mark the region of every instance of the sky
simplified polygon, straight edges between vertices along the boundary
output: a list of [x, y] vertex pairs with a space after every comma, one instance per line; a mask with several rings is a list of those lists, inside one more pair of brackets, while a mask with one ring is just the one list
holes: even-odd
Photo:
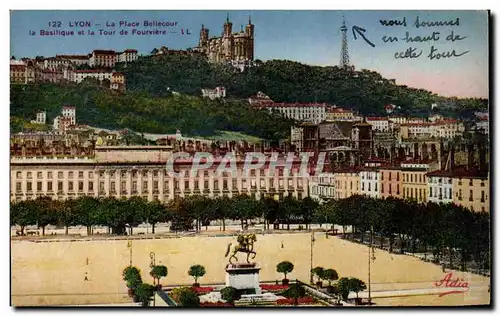
[[[95, 49], [123, 50], [129, 48], [137, 49], [140, 54], [148, 54], [153, 48], [163, 46], [174, 49], [183, 49], [197, 46], [201, 24], [210, 30], [210, 36], [220, 36], [228, 13], [233, 26], [233, 32], [237, 32], [248, 23], [249, 15], [255, 27], [255, 59], [265, 60], [276, 59], [287, 59], [311, 65], [332, 66], [339, 64], [341, 52], [341, 33], [339, 29], [344, 17], [348, 28], [347, 35], [350, 62], [357, 69], [369, 69], [381, 73], [385, 78], [395, 79], [397, 84], [426, 89], [444, 96], [469, 97], [488, 97], [488, 15], [486, 11], [295, 11], [121, 11], [117, 10], [103, 11], [11, 11], [11, 54], [17, 57], [52, 56], [59, 54], [86, 54]], [[414, 27], [417, 16], [420, 22], [454, 21], [455, 25]], [[40, 30], [52, 31], [57, 30], [76, 32], [74, 36], [40, 36]], [[167, 30], [166, 35], [131, 35], [132, 29], [145, 30]], [[175, 26], [143, 27], [144, 21], [178, 22]], [[409, 42], [405, 41], [406, 31], [411, 38], [432, 36], [435, 31], [434, 40], [423, 42]], [[406, 18], [406, 26], [383, 26], [379, 20], [402, 20]], [[435, 49], [434, 54], [445, 53], [462, 56], [430, 59], [431, 47]], [[411, 47], [418, 58], [395, 58], [395, 53], [402, 57]], [[91, 21], [92, 27], [70, 27], [77, 21]], [[119, 27], [119, 21], [138, 22], [141, 26]], [[99, 29], [115, 30], [115, 35], [99, 35]], [[78, 35], [77, 31], [94, 30], [94, 35]], [[383, 42], [383, 36], [398, 38], [397, 42]], [[463, 39], [452, 41], [447, 37], [451, 32]], [[357, 32], [355, 39], [353, 26], [366, 30]], [[120, 35], [121, 29], [129, 31], [128, 35]], [[374, 47], [362, 38], [359, 33], [363, 34]], [[61, 27], [55, 27], [58, 23], [53, 21], [60, 21]], [[116, 27], [105, 27], [114, 23]]]

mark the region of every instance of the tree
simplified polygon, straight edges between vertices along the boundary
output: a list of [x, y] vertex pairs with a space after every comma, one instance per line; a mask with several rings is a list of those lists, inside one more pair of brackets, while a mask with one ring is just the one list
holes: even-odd
[[333, 269], [327, 269], [323, 271], [323, 276], [328, 282], [329, 286], [331, 286], [331, 282], [334, 281], [338, 280], [338, 273]]
[[347, 301], [348, 299], [349, 294], [351, 290], [351, 286], [349, 278], [343, 277], [338, 280], [337, 285], [338, 290], [341, 297], [344, 301]]
[[204, 267], [201, 265], [195, 265], [191, 266], [188, 272], [188, 274], [194, 278], [195, 282], [195, 286], [198, 285], [198, 278], [199, 278], [205, 275], [206, 271]]
[[352, 291], [356, 293], [356, 296], [358, 300], [359, 298], [359, 292], [364, 290], [367, 288], [365, 282], [362, 281], [356, 278], [350, 278], [349, 281], [349, 287], [350, 291]]
[[295, 284], [290, 285], [290, 287], [286, 290], [285, 295], [289, 298], [295, 299], [294, 300], [294, 304], [297, 305], [298, 305], [298, 299], [305, 296], [305, 289], [304, 287], [300, 285], [295, 283]]
[[21, 230], [21, 234], [24, 235], [24, 230], [26, 226], [33, 225], [37, 224], [37, 216], [38, 216], [36, 208], [35, 201], [31, 200], [26, 201], [21, 201], [17, 203], [11, 204], [11, 222], [20, 226]]
[[317, 279], [317, 283], [320, 283], [321, 285], [323, 278], [324, 280], [324, 268], [318, 266], [318, 267], [313, 268], [311, 272], [314, 274], [312, 275], [316, 275]]
[[150, 274], [154, 279], [154, 284], [160, 284], [160, 278], [165, 277], [168, 275], [168, 269], [166, 266], [162, 265], [156, 265], [154, 266], [153, 266], [150, 272]]
[[285, 274], [284, 275], [284, 280], [288, 279], [287, 278], [287, 274], [293, 271], [294, 267], [294, 266], [291, 262], [287, 261], [282, 261], [284, 262], [280, 262], [277, 266], [277, 272]]
[[124, 269], [122, 273], [123, 279], [127, 283], [127, 287], [131, 289], [135, 289], [139, 284], [142, 284], [142, 278], [139, 269], [135, 267], [131, 266], [129, 266]]
[[314, 216], [314, 213], [319, 204], [308, 196], [300, 201], [300, 213], [303, 221], [306, 225], [306, 229], [308, 229], [311, 222]]
[[155, 234], [155, 224], [162, 222], [167, 222], [169, 219], [169, 212], [165, 206], [158, 201], [154, 201], [152, 202], [148, 202], [145, 206], [143, 210], [144, 211], [143, 216], [143, 220], [148, 223], [152, 226], [152, 233]]
[[229, 286], [230, 287], [226, 287], [221, 290], [221, 295], [222, 299], [226, 301], [231, 304], [234, 304], [234, 300], [235, 301], [239, 299], [239, 293], [237, 289], [233, 287]]
[[136, 287], [135, 291], [135, 295], [139, 300], [142, 304], [143, 307], [146, 307], [150, 305], [151, 298], [152, 298], [154, 294], [155, 288], [154, 286], [146, 283], [141, 283]]
[[179, 301], [181, 306], [186, 307], [198, 307], [200, 302], [199, 298], [197, 295], [192, 289], [188, 288], [183, 288], [179, 295]]
[[57, 222], [57, 206], [58, 201], [54, 201], [49, 197], [38, 197], [34, 202], [36, 206], [37, 216], [37, 224], [39, 228], [42, 228], [42, 236], [46, 235], [45, 234], [45, 229], [47, 225], [56, 224]]

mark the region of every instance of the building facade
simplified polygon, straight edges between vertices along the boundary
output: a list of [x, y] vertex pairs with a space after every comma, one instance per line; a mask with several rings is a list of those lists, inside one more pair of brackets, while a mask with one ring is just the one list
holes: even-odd
[[173, 147], [167, 146], [128, 146], [128, 147], [100, 149], [97, 147], [94, 157], [64, 158], [43, 158], [11, 157], [11, 201], [35, 199], [40, 196], [48, 196], [54, 199], [72, 199], [82, 196], [126, 198], [139, 196], [150, 200], [168, 201], [178, 197], [201, 195], [213, 198], [225, 196], [230, 197], [241, 194], [247, 194], [256, 198], [269, 197], [280, 199], [286, 196], [292, 196], [301, 199], [308, 196], [308, 175], [303, 175], [299, 172], [300, 164], [294, 165], [289, 175], [278, 167], [276, 172], [270, 172], [269, 165], [256, 170], [251, 170], [248, 176], [243, 170], [243, 164], [239, 162], [236, 174], [229, 172], [217, 173], [217, 163], [211, 169], [200, 170], [195, 174], [191, 173], [192, 160], [176, 160], [174, 168], [180, 177], [172, 177], [166, 170], [165, 165]]
[[403, 196], [402, 191], [403, 193], [403, 188], [402, 173], [399, 167], [389, 167], [381, 167], [379, 171], [380, 175], [380, 197], [385, 198], [389, 197], [402, 198]]
[[325, 202], [331, 199], [335, 199], [335, 174], [327, 172], [321, 174], [312, 176], [309, 180], [309, 196], [313, 199], [319, 202]]
[[360, 195], [360, 169], [356, 168], [342, 168], [344, 169], [339, 169], [335, 171], [335, 198], [340, 199], [347, 198], [353, 195]]
[[441, 170], [438, 170], [427, 173], [428, 185], [428, 201], [436, 203], [453, 203], [453, 188], [452, 173], [448, 171]]
[[403, 199], [413, 199], [420, 203], [424, 203], [427, 202], [428, 194], [427, 172], [429, 171], [429, 164], [413, 163], [402, 163], [401, 168], [403, 179]]
[[453, 172], [452, 184], [453, 188], [453, 203], [457, 204], [470, 209], [476, 212], [490, 212], [489, 193], [489, 174], [486, 172], [481, 172], [473, 170], [469, 171], [463, 171]]
[[324, 121], [326, 117], [326, 111], [327, 105], [323, 103], [323, 104], [312, 103], [308, 104], [292, 103], [267, 103], [255, 105], [256, 107], [266, 109], [271, 113], [275, 112], [280, 113], [285, 117], [298, 121], [303, 122], [307, 122], [315, 124], [318, 124]]
[[209, 30], [202, 25], [202, 27], [200, 31], [199, 44], [195, 49], [195, 51], [199, 51], [206, 55], [210, 62], [218, 63], [222, 63], [234, 61], [253, 61], [254, 57], [254, 25], [252, 24], [250, 18], [244, 30], [242, 25], [240, 32], [236, 33], [231, 32], [233, 24], [229, 22], [229, 16], [223, 26], [223, 32], [221, 37], [217, 37], [209, 38]]
[[117, 59], [117, 55], [115, 51], [111, 50], [94, 50], [91, 54], [90, 58], [89, 59], [89, 66], [94, 67], [100, 67], [111, 68], [115, 67], [115, 66]]

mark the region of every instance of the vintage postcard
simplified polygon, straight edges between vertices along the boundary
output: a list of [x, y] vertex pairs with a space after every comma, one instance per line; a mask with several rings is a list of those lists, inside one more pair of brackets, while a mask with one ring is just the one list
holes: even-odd
[[10, 14], [10, 150], [11, 306], [119, 306], [159, 308], [212, 307], [226, 308], [259, 307], [325, 308], [393, 306], [489, 306], [492, 256], [490, 212], [491, 208], [488, 11], [240, 11], [231, 10], [167, 11], [73, 10], [53, 11], [13, 10]]

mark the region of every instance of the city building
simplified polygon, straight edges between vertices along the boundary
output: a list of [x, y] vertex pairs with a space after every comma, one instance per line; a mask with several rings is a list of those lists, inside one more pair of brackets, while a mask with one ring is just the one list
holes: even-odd
[[217, 37], [209, 38], [209, 30], [202, 25], [200, 32], [199, 43], [198, 47], [194, 48], [195, 51], [199, 51], [206, 55], [210, 62], [219, 63], [224, 63], [234, 61], [253, 61], [254, 57], [254, 25], [252, 24], [250, 18], [244, 30], [242, 25], [240, 32], [236, 33], [231, 32], [233, 24], [230, 21], [228, 16], [223, 26], [223, 32], [221, 37]]
[[208, 89], [206, 88], [201, 90], [202, 92], [202, 97], [204, 98], [208, 98], [212, 100], [213, 100], [226, 97], [226, 90], [224, 87], [220, 86], [221, 87], [217, 87], [214, 89]]
[[109, 69], [101, 69], [97, 68], [97, 69], [75, 70], [74, 73], [72, 82], [73, 81], [77, 83], [80, 83], [87, 78], [92, 78], [96, 79], [100, 81], [107, 80], [112, 81], [113, 73], [113, 71]]
[[365, 195], [369, 197], [376, 198], [381, 198], [380, 191], [380, 176], [379, 169], [381, 166], [381, 162], [374, 160], [370, 160], [364, 163], [364, 167], [360, 171], [360, 185], [361, 185], [359, 193], [361, 195]]
[[400, 124], [400, 138], [402, 139], [415, 138], [419, 139], [417, 138], [427, 139], [431, 137], [431, 128], [430, 128], [432, 123], [428, 122], [408, 122], [406, 123]]
[[454, 170], [452, 174], [452, 181], [453, 203], [460, 205], [476, 212], [490, 212], [489, 193], [489, 173], [486, 171], [482, 171], [477, 169], [473, 170], [469, 170], [462, 168]]
[[267, 109], [271, 113], [281, 113], [285, 117], [298, 121], [304, 122], [308, 122], [316, 124], [320, 123], [324, 121], [326, 117], [326, 111], [327, 105], [324, 103], [319, 104], [317, 103], [309, 103], [305, 104], [297, 103], [276, 103], [258, 103], [253, 106], [263, 109]]
[[340, 199], [347, 198], [353, 195], [360, 195], [360, 168], [349, 167], [347, 168], [337, 169], [334, 171], [335, 177], [335, 198]]
[[408, 161], [401, 164], [401, 168], [403, 180], [403, 198], [408, 199], [413, 199], [420, 203], [424, 203], [427, 202], [428, 195], [427, 193], [428, 187], [427, 178], [427, 174], [430, 170], [430, 165], [427, 163], [420, 163], [417, 161]]
[[252, 105], [258, 105], [262, 104], [273, 103], [273, 99], [272, 101], [271, 98], [262, 92], [260, 91], [258, 91], [256, 95], [252, 96], [248, 99], [249, 104]]
[[112, 72], [110, 88], [116, 90], [124, 91], [125, 89], [125, 76], [123, 73], [119, 72], [114, 72], [113, 74]]
[[427, 173], [428, 185], [428, 201], [436, 203], [453, 203], [453, 173], [450, 171], [441, 170], [438, 170]]
[[329, 122], [342, 121], [362, 121], [363, 119], [362, 117], [355, 115], [353, 111], [349, 109], [345, 109], [337, 107], [333, 106], [335, 107], [329, 107], [327, 110], [325, 120]]
[[383, 166], [379, 168], [380, 178], [380, 197], [385, 198], [389, 197], [402, 198], [403, 196], [403, 181], [402, 172], [399, 166]]
[[41, 124], [46, 124], [46, 111], [37, 111], [36, 115], [36, 119], [32, 121], [32, 123]]
[[488, 116], [484, 116], [482, 117], [478, 117], [478, 121], [476, 123], [476, 129], [481, 132], [485, 134], [489, 134], [489, 118]]
[[309, 197], [321, 203], [335, 198], [335, 174], [329, 172], [325, 172], [320, 174], [311, 176], [309, 180]]
[[216, 169], [220, 160], [215, 162], [211, 169], [200, 170], [195, 174], [191, 174], [192, 159], [176, 159], [174, 167], [181, 177], [168, 176], [165, 164], [172, 151], [172, 146], [114, 146], [112, 147], [96, 147], [92, 155], [77, 158], [73, 157], [58, 158], [48, 157], [31, 158], [25, 157], [11, 157], [11, 201], [18, 201], [36, 198], [40, 196], [48, 196], [54, 199], [72, 199], [82, 196], [126, 198], [137, 196], [150, 200], [168, 201], [178, 197], [198, 195], [210, 197], [230, 197], [241, 194], [247, 194], [256, 198], [269, 197], [280, 199], [286, 196], [292, 196], [301, 199], [308, 195], [308, 176], [304, 176], [299, 172], [300, 162], [293, 165], [291, 175], [279, 168], [272, 175], [268, 164], [258, 170], [251, 170], [249, 176], [243, 170], [243, 163], [238, 161], [236, 174], [229, 172], [217, 173]]
[[365, 122], [371, 125], [372, 125], [372, 130], [386, 132], [390, 130], [390, 122], [388, 118], [384, 117], [367, 117]]
[[90, 58], [89, 59], [89, 66], [94, 67], [100, 67], [111, 68], [115, 67], [115, 66], [117, 59], [117, 55], [115, 51], [111, 50], [94, 50], [91, 54]]
[[116, 62], [126, 63], [129, 62], [133, 62], [137, 60], [138, 58], [138, 51], [134, 49], [127, 49], [122, 52], [118, 52], [116, 53], [117, 57]]
[[89, 63], [89, 55], [56, 55], [56, 59], [64, 59], [69, 61], [73, 66], [77, 66], [88, 65]]
[[456, 137], [462, 135], [465, 130], [464, 124], [454, 119], [442, 119], [440, 120], [435, 120], [430, 124], [429, 129], [431, 137], [448, 139]]

